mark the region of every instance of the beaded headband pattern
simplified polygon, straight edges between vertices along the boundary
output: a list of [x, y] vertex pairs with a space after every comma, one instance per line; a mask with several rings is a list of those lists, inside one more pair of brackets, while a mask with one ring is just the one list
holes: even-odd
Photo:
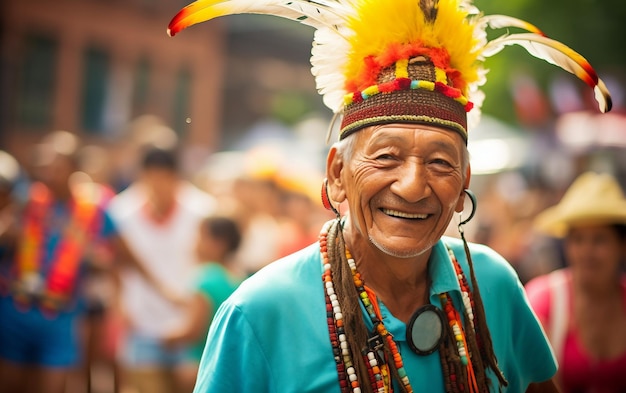
[[[318, 91], [322, 95], [324, 103], [337, 115], [343, 115], [340, 131], [340, 139], [369, 125], [392, 123], [412, 123], [436, 125], [457, 131], [467, 143], [468, 129], [478, 123], [483, 96], [480, 87], [486, 82], [484, 60], [510, 45], [521, 45], [532, 55], [576, 75], [595, 91], [595, 97], [602, 113], [611, 109], [611, 97], [605, 85], [585, 58], [567, 46], [550, 38], [530, 23], [504, 15], [484, 15], [468, 0], [197, 0], [180, 11], [170, 22], [167, 32], [171, 36], [194, 24], [226, 15], [248, 13], [274, 15], [315, 27], [311, 61]], [[512, 34], [506, 33], [491, 40], [487, 39], [486, 29], [518, 28], [524, 32]]]
[[414, 123], [433, 124], [452, 129], [458, 132], [467, 140], [467, 123], [466, 112], [472, 108], [473, 104], [465, 97], [460, 89], [450, 86], [444, 70], [433, 65], [429, 59], [421, 56], [408, 59], [403, 59], [398, 61], [391, 67], [382, 70], [379, 74], [377, 79], [380, 83], [367, 87], [362, 90], [347, 94], [344, 99], [344, 115], [342, 120], [340, 137], [344, 138], [353, 132], [367, 126], [388, 123]]

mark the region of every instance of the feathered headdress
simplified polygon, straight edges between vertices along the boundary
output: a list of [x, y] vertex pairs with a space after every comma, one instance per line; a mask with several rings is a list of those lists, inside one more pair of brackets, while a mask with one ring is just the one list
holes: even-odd
[[[170, 22], [167, 32], [172, 36], [191, 25], [225, 15], [247, 13], [267, 14], [287, 18], [316, 28], [310, 64], [324, 102], [336, 115], [343, 114], [340, 138], [369, 125], [394, 122], [433, 124], [456, 130], [467, 140], [467, 112], [473, 125], [478, 119], [483, 98], [479, 88], [485, 81], [484, 60], [511, 44], [521, 45], [532, 55], [574, 74], [594, 89], [601, 112], [611, 110], [611, 99], [608, 90], [586, 59], [565, 45], [547, 37], [536, 27], [522, 20], [502, 15], [484, 16], [467, 0], [199, 0], [181, 10]], [[487, 39], [486, 28], [522, 28], [524, 33], [506, 34], [491, 40]]]

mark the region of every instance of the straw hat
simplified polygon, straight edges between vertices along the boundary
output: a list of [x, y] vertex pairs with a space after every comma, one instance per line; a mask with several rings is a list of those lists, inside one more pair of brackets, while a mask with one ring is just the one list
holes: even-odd
[[534, 223], [537, 230], [546, 234], [557, 237], [564, 237], [569, 229], [573, 226], [584, 224], [626, 224], [626, 199], [618, 182], [611, 176], [607, 174], [599, 174], [592, 172], [586, 172], [578, 177], [572, 184], [558, 204], [545, 210], [537, 216]]

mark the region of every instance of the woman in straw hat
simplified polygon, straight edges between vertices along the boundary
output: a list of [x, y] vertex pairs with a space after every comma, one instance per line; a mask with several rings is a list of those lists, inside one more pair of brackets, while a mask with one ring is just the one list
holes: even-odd
[[624, 260], [626, 256], [626, 200], [617, 181], [611, 175], [588, 172], [578, 177], [566, 192], [559, 204], [546, 210], [536, 218], [536, 229], [547, 235], [563, 239], [565, 256], [568, 267], [531, 280], [526, 286], [529, 299], [548, 335], [560, 364], [558, 379], [563, 392], [581, 392], [614, 393], [626, 391], [626, 299], [626, 277], [624, 273]]

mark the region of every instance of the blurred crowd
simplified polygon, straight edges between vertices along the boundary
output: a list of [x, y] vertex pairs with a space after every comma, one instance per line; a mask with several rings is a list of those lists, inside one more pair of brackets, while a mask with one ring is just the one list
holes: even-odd
[[[30, 159], [19, 162], [8, 152], [0, 152], [0, 356], [0, 392], [191, 392], [209, 323], [218, 306], [247, 277], [264, 266], [317, 240], [320, 227], [334, 215], [324, 209], [319, 199], [323, 175], [316, 166], [293, 160], [272, 146], [258, 146], [246, 150], [214, 153], [201, 168], [190, 173], [182, 167], [182, 151], [176, 133], [152, 115], [140, 117], [131, 123], [126, 140], [115, 146], [88, 145], [72, 132], [53, 131], [32, 147]], [[524, 283], [565, 265], [561, 241], [535, 232], [532, 223], [537, 213], [557, 203], [576, 175], [603, 163], [597, 156], [575, 157], [554, 173], [555, 161], [499, 174], [475, 176], [471, 182], [479, 201], [477, 217], [467, 225], [468, 240], [490, 245], [511, 263]], [[458, 236], [455, 226], [451, 226], [448, 235]]]
[[0, 370], [1, 392], [83, 392], [87, 391], [154, 392], [191, 392], [209, 322], [218, 305], [247, 277], [265, 265], [316, 240], [319, 226], [330, 217], [317, 200], [322, 174], [310, 168], [281, 164], [276, 152], [268, 148], [214, 155], [210, 163], [195, 173], [185, 173], [176, 134], [156, 118], [147, 115], [132, 122], [130, 141], [114, 149], [84, 144], [77, 135], [66, 131], [52, 131], [33, 146], [31, 159], [20, 163], [8, 152], [2, 152], [0, 170]]

